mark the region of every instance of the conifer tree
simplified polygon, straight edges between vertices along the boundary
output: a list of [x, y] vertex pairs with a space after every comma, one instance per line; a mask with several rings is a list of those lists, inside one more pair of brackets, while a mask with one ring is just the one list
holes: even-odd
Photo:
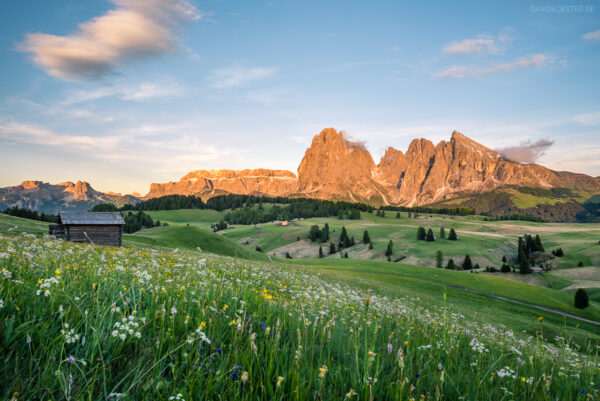
[[458, 237], [454, 229], [455, 228], [451, 228], [449, 234], [448, 239], [454, 241], [458, 239]]
[[334, 243], [330, 243], [330, 247], [329, 252], [330, 255], [336, 253], [336, 248]]
[[442, 268], [443, 260], [443, 255], [441, 250], [438, 250], [436, 253], [436, 267], [438, 268]]
[[431, 228], [428, 229], [425, 240], [429, 242], [431, 242], [435, 241], [435, 238], [433, 232]]
[[321, 242], [325, 242], [329, 241], [329, 227], [328, 223], [325, 223], [324, 228], [321, 230], [320, 237]]
[[363, 242], [364, 244], [372, 242], [371, 241], [367, 230], [365, 230], [363, 234]]
[[449, 259], [447, 264], [446, 269], [455, 270], [456, 268], [455, 264], [452, 258], [450, 259]]
[[400, 212], [397, 212], [395, 217], [398, 219], [401, 218]]
[[324, 256], [323, 251], [321, 246], [319, 246], [319, 258], [323, 258]]
[[419, 227], [417, 231], [417, 239], [420, 240], [425, 240], [426, 236], [426, 232], [424, 228], [423, 227]]
[[387, 258], [390, 259], [393, 253], [393, 244], [392, 240], [389, 240], [386, 251], [385, 256], [389, 257]]
[[471, 270], [473, 269], [473, 265], [470, 256], [467, 254], [465, 257], [465, 258], [462, 265], [463, 270]]
[[589, 297], [587, 293], [584, 288], [579, 288], [576, 292], [574, 298], [574, 306], [580, 309], [588, 308], [589, 304]]
[[446, 237], [445, 227], [444, 229], [443, 225], [440, 229], [440, 238], [445, 239]]

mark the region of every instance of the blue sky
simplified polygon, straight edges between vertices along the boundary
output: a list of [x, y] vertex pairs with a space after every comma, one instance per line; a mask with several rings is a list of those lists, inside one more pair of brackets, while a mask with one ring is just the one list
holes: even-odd
[[227, 168], [277, 168], [295, 171], [313, 136], [330, 125], [365, 143], [377, 163], [387, 145], [406, 151], [411, 139], [424, 137], [436, 142], [449, 139], [455, 129], [493, 149], [520, 147], [522, 161], [534, 161], [552, 168], [600, 176], [600, 3], [592, 0], [582, 5], [547, 1], [541, 4], [518, 1], [487, 2], [313, 1], [60, 0], [46, 1], [21, 0], [0, 2], [0, 186], [16, 185], [23, 180], [34, 179], [52, 182], [86, 180], [98, 190], [147, 193], [150, 183], [174, 180], [194, 169]]

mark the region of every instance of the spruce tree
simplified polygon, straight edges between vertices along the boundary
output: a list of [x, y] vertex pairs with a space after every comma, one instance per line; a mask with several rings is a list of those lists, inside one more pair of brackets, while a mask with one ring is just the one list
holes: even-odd
[[319, 246], [319, 258], [323, 258], [324, 256], [323, 251], [321, 246]]
[[385, 256], [387, 256], [389, 259], [392, 256], [393, 252], [393, 244], [392, 240], [389, 240], [386, 251]]
[[330, 255], [336, 253], [336, 248], [334, 243], [330, 243], [330, 247], [329, 252]]
[[465, 258], [462, 265], [463, 270], [471, 270], [473, 269], [473, 265], [470, 256], [467, 254], [465, 257]]
[[318, 225], [312, 225], [309, 232], [309, 238], [312, 242], [316, 242], [319, 237], [320, 237], [320, 231]]
[[435, 238], [432, 229], [430, 228], [427, 232], [425, 240], [429, 242], [431, 242], [435, 241]]
[[348, 258], [348, 254], [346, 251], [344, 254], [344, 258]]
[[449, 234], [448, 239], [454, 241], [458, 239], [457, 235], [454, 229], [455, 228], [451, 228]]
[[589, 297], [587, 293], [584, 288], [579, 288], [576, 292], [574, 298], [574, 306], [580, 309], [588, 308], [589, 304]]
[[536, 235], [535, 240], [536, 248], [537, 248], [536, 250], [540, 252], [544, 252], [545, 250], [542, 244], [541, 239], [539, 235]]
[[426, 232], [424, 228], [423, 227], [419, 227], [417, 231], [417, 239], [420, 240], [425, 240], [426, 236]]
[[436, 267], [438, 268], [442, 268], [443, 260], [443, 255], [441, 250], [438, 250], [436, 253]]
[[450, 259], [449, 259], [447, 264], [446, 269], [455, 270], [456, 268], [455, 264], [452, 258]]
[[526, 257], [523, 256], [519, 264], [519, 273], [522, 274], [527, 274], [531, 272], [530, 266], [528, 261]]
[[372, 242], [370, 242], [369, 245], [369, 250], [372, 250], [374, 247]]
[[445, 239], [446, 237], [445, 227], [444, 229], [443, 225], [440, 229], [440, 238]]
[[372, 242], [371, 241], [367, 230], [365, 230], [363, 234], [363, 242], [364, 244]]
[[402, 218], [401, 217], [400, 212], [397, 212], [396, 217], [398, 219]]
[[328, 223], [325, 223], [324, 227], [321, 232], [320, 235], [321, 242], [325, 242], [329, 241], [329, 227]]

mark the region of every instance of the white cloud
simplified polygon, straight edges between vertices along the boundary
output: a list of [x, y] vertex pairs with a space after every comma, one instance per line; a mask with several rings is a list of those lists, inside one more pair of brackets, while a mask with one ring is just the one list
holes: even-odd
[[185, 93], [185, 88], [177, 82], [171, 81], [159, 82], [145, 82], [137, 84], [121, 86], [117, 85], [104, 87], [88, 90], [79, 90], [70, 92], [62, 103], [67, 105], [87, 102], [97, 100], [102, 98], [115, 96], [123, 100], [138, 101], [144, 101], [176, 97]]
[[595, 40], [600, 40], [600, 30], [598, 30], [596, 31], [590, 32], [583, 35], [582, 36], [583, 39], [592, 41]]
[[505, 50], [507, 43], [511, 41], [511, 29], [504, 29], [498, 36], [486, 35], [478, 35], [474, 38], [464, 39], [460, 41], [455, 41], [448, 44], [443, 48], [443, 52], [451, 54], [474, 54], [479, 53], [500, 54]]
[[534, 54], [519, 58], [516, 60], [511, 62], [494, 64], [486, 67], [472, 66], [452, 66], [434, 75], [434, 76], [439, 78], [456, 79], [483, 76], [511, 72], [523, 69], [537, 67], [542, 67], [553, 63], [557, 60], [550, 56], [543, 54]]
[[209, 80], [214, 88], [227, 88], [241, 86], [253, 81], [265, 78], [273, 75], [277, 70], [273, 67], [262, 67], [246, 68], [237, 66], [235, 67], [226, 68], [213, 71], [209, 79]]
[[600, 125], [600, 111], [596, 112], [594, 112], [581, 114], [577, 115], [573, 118], [575, 122], [584, 125], [592, 126], [596, 125]]
[[115, 7], [104, 14], [79, 25], [76, 31], [66, 36], [38, 33], [29, 33], [19, 48], [23, 51], [32, 53], [34, 62], [46, 70], [48, 74], [65, 80], [98, 79], [114, 73], [123, 64], [132, 61], [174, 52], [179, 44], [174, 31], [183, 22], [198, 20], [201, 16], [200, 12], [186, 0], [111, 0]]
[[194, 129], [188, 125], [145, 126], [119, 130], [119, 134], [110, 134], [101, 136], [73, 135], [58, 133], [41, 126], [18, 122], [0, 123], [0, 140], [5, 140], [17, 143], [54, 147], [63, 152], [86, 153], [90, 158], [117, 163], [122, 162], [134, 162], [138, 165], [144, 165], [147, 171], [184, 173], [203, 166], [208, 167], [220, 161], [230, 159], [235, 155], [237, 159], [244, 153], [244, 149], [222, 148], [204, 143], [200, 138], [189, 133]]

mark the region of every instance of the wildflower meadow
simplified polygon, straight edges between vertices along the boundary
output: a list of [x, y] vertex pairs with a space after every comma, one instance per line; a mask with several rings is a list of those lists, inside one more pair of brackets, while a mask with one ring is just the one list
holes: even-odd
[[0, 241], [0, 399], [17, 400], [393, 400], [599, 400], [600, 364], [597, 345], [579, 346], [562, 337], [548, 341], [540, 335], [534, 337], [502, 327], [470, 320], [453, 309], [451, 299], [440, 307], [428, 307], [415, 298], [382, 296], [374, 289], [334, 281], [300, 266], [247, 261], [197, 252], [164, 251], [111, 248], [72, 244], [47, 238], [2, 235]]

